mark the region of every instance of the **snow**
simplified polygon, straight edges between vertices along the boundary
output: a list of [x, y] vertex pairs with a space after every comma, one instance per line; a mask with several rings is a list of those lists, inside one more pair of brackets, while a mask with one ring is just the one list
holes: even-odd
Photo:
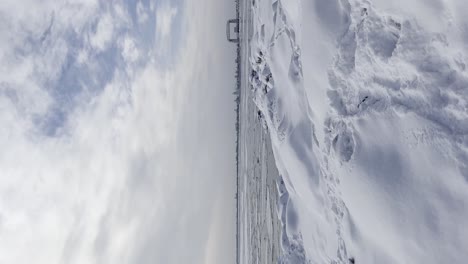
[[[248, 78], [241, 78], [239, 109], [240, 118], [239, 131], [238, 190], [238, 247], [238, 263], [275, 263], [281, 253], [280, 244], [281, 227], [276, 208], [279, 200], [279, 194], [276, 183], [279, 179], [278, 171], [276, 167], [270, 139], [268, 132], [264, 130], [265, 125], [252, 98], [253, 94], [251, 90]], [[248, 52], [252, 28], [250, 8], [250, 3], [243, 1], [239, 7], [241, 23], [240, 34], [240, 51], [242, 51], [240, 63], [240, 76], [249, 76], [250, 66]]]
[[468, 21], [462, 13], [468, 6], [464, 1], [410, 1], [313, 0], [305, 1], [257, 0], [252, 3], [253, 33], [250, 58], [252, 70], [250, 77], [255, 103], [262, 113], [270, 133], [277, 168], [282, 179], [279, 183], [280, 201], [278, 208], [282, 227], [282, 245], [284, 254], [279, 263], [350, 263], [352, 258], [357, 263], [465, 263], [468, 258], [468, 227], [464, 224], [468, 216], [468, 81], [466, 48], [468, 43]]

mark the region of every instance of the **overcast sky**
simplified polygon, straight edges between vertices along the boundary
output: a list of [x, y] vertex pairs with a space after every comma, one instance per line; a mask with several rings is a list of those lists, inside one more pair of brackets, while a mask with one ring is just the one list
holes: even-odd
[[0, 5], [0, 155], [0, 263], [216, 263], [235, 263], [235, 184], [234, 75], [234, 46], [225, 40], [225, 20], [234, 16], [234, 1], [130, 0], [97, 1], [89, 0], [1, 0]]

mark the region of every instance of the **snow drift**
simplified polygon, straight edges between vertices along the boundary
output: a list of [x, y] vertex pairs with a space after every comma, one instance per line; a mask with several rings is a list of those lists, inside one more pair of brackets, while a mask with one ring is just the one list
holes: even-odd
[[468, 45], [468, 21], [460, 10], [468, 7], [463, 1], [413, 1], [409, 4], [402, 1], [320, 0], [301, 1], [257, 0], [253, 3], [254, 36], [251, 43], [251, 81], [255, 96], [254, 100], [262, 113], [270, 133], [277, 166], [281, 176], [278, 186], [280, 197], [278, 212], [282, 225], [283, 263], [465, 263], [468, 258], [468, 228], [465, 223], [468, 217], [468, 81], [466, 49]]

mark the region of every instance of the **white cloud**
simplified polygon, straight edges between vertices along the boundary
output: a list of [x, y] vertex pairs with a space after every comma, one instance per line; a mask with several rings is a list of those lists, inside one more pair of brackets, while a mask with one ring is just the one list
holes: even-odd
[[136, 8], [137, 14], [137, 19], [140, 24], [144, 23], [148, 20], [149, 16], [147, 12], [146, 13], [145, 8], [141, 1], [138, 1]]
[[135, 44], [135, 41], [129, 36], [125, 36], [121, 42], [120, 44], [122, 49], [122, 55], [124, 59], [128, 62], [134, 62], [138, 60], [139, 56], [140, 56], [139, 51]]
[[98, 25], [97, 23], [96, 31], [90, 38], [90, 43], [92, 47], [97, 49], [100, 51], [106, 49], [113, 37], [114, 25], [113, 27], [114, 22], [111, 15], [109, 14], [104, 14], [99, 20]]
[[[0, 263], [52, 263], [203, 263], [208, 244], [217, 245], [220, 253], [213, 255], [212, 260], [228, 264], [226, 256], [234, 256], [234, 107], [231, 94], [233, 82], [225, 83], [233, 74], [233, 47], [215, 35], [224, 34], [224, 26], [213, 22], [225, 17], [226, 4], [213, 0], [206, 0], [210, 7], [185, 6], [171, 7], [155, 33], [169, 39], [176, 10], [184, 10], [187, 33], [173, 66], [167, 68], [153, 57], [142, 56], [152, 52], [141, 45], [145, 38], [136, 34], [116, 34], [130, 26], [124, 18], [127, 10], [99, 10], [94, 3], [64, 4], [58, 7], [32, 1], [25, 12], [19, 4], [13, 9], [0, 3], [0, 13], [11, 13], [10, 27], [0, 29], [0, 47], [12, 52], [1, 57], [0, 83], [0, 172]], [[54, 124], [63, 132], [50, 136], [42, 130], [43, 118], [63, 111], [63, 120]], [[50, 14], [53, 9], [55, 18], [49, 34], [42, 44], [26, 50], [28, 39], [42, 35], [50, 24]], [[96, 56], [100, 51], [111, 52], [110, 58]], [[114, 53], [108, 48], [114, 40], [119, 50]], [[200, 68], [200, 61], [211, 61]], [[99, 18], [95, 30], [91, 25]], [[91, 46], [85, 46], [88, 35]], [[32, 13], [32, 19], [22, 13]]]
[[156, 12], [156, 29], [158, 38], [163, 42], [166, 41], [171, 31], [172, 26], [173, 22], [174, 19], [177, 14], [177, 8], [170, 6], [166, 4], [158, 8]]

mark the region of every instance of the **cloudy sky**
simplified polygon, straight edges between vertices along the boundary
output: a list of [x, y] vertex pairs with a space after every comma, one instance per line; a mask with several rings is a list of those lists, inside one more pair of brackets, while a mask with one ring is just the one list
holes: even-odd
[[0, 6], [0, 263], [178, 263], [235, 263], [235, 187], [234, 78], [234, 46], [225, 40], [225, 20], [234, 16], [234, 1], [224, 0], [111, 0], [1, 0]]

